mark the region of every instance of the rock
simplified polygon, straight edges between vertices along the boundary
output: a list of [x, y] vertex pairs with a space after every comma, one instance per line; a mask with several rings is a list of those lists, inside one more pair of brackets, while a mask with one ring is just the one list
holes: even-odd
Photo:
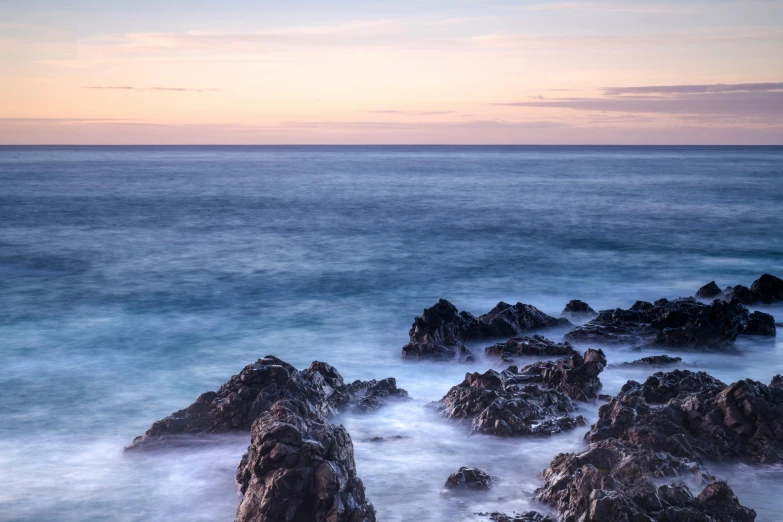
[[727, 302], [716, 300], [709, 304], [701, 304], [693, 298], [682, 298], [674, 301], [661, 299], [653, 303], [638, 301], [628, 310], [620, 309], [601, 311], [597, 317], [586, 324], [577, 327], [565, 335], [565, 340], [572, 342], [591, 342], [613, 344], [661, 345], [676, 348], [718, 349], [727, 347], [733, 343], [747, 319], [748, 315], [747, 309], [737, 301]]
[[556, 362], [542, 362], [527, 366], [519, 370], [514, 365], [501, 372], [489, 370], [483, 374], [469, 372], [462, 383], [453, 387], [436, 405], [439, 411], [446, 417], [470, 422], [472, 432], [502, 436], [549, 435], [573, 428], [584, 423], [582, 416], [573, 417], [568, 414], [574, 410], [572, 400], [585, 400], [595, 397], [595, 392], [600, 386], [598, 375], [604, 367], [606, 360], [601, 351], [588, 350], [583, 357], [577, 354]]
[[539, 334], [528, 337], [515, 337], [503, 343], [499, 343], [485, 348], [485, 354], [489, 356], [499, 357], [506, 361], [512, 360], [513, 358], [525, 356], [565, 356], [577, 353], [568, 343], [555, 343]]
[[488, 490], [492, 485], [492, 479], [488, 474], [481, 470], [474, 468], [462, 467], [456, 472], [451, 474], [448, 478], [445, 484], [445, 488], [452, 489]]
[[696, 293], [696, 297], [710, 300], [721, 297], [723, 293], [722, 291], [714, 281], [711, 282], [701, 287]]
[[603, 442], [592, 444], [580, 453], [559, 454], [544, 472], [545, 484], [536, 491], [537, 499], [558, 508], [560, 520], [572, 522], [689, 521], [716, 522], [753, 522], [756, 512], [740, 505], [730, 488], [723, 482], [710, 482], [698, 497], [693, 497], [686, 485], [681, 482], [657, 487], [657, 483], [683, 477], [705, 482], [713, 480], [694, 463], [664, 452], [655, 452], [611, 439]]
[[774, 317], [772, 315], [758, 311], [755, 311], [750, 314], [746, 323], [741, 333], [748, 335], [771, 336], [776, 336], [776, 326]]
[[362, 481], [357, 477], [351, 438], [344, 427], [327, 423], [319, 412], [313, 412], [309, 405], [297, 400], [281, 399], [255, 421], [251, 431], [251, 444], [239, 465], [236, 477], [243, 496], [234, 522], [372, 522], [376, 520], [373, 506], [367, 501]]
[[727, 301], [738, 300], [741, 304], [750, 306], [756, 304], [759, 298], [745, 286], [741, 285], [736, 285], [735, 287], [726, 287], [724, 298]]
[[144, 435], [136, 438], [126, 449], [134, 449], [164, 444], [171, 436], [229, 432], [236, 431], [249, 431], [256, 419], [271, 408], [274, 403], [283, 399], [296, 400], [305, 405], [312, 411], [327, 415], [339, 410], [369, 411], [381, 406], [389, 398], [407, 398], [407, 391], [396, 388], [396, 381], [392, 378], [381, 381], [355, 382], [346, 386], [339, 372], [329, 364], [315, 361], [306, 370], [301, 371], [273, 356], [267, 356], [247, 366], [217, 390], [201, 394], [192, 405], [152, 424]]
[[481, 516], [487, 516], [494, 522], [557, 522], [552, 517], [533, 511], [529, 511], [519, 514], [509, 515], [497, 512], [489, 513], [477, 513]]
[[757, 296], [759, 301], [766, 304], [770, 304], [779, 301], [783, 301], [783, 280], [775, 276], [768, 274], [763, 274], [760, 278], [754, 281], [750, 287], [750, 291]]
[[655, 451], [662, 451], [694, 461], [745, 458], [761, 462], [783, 462], [783, 386], [779, 377], [774, 378], [769, 386], [749, 379], [739, 381], [727, 386], [706, 374], [676, 370], [672, 372], [655, 374], [642, 385], [629, 381], [618, 396], [599, 408], [599, 419], [586, 436], [587, 441], [594, 442], [615, 439]]
[[656, 366], [671, 365], [679, 363], [683, 360], [679, 357], [674, 357], [666, 355], [659, 355], [655, 356], [648, 356], [635, 361], [622, 363], [622, 366]]
[[571, 320], [581, 320], [590, 319], [596, 316], [597, 314], [588, 304], [580, 300], [570, 300], [561, 313], [561, 317]]
[[468, 312], [459, 312], [455, 306], [442, 298], [437, 304], [425, 310], [421, 316], [415, 318], [409, 333], [409, 343], [402, 348], [403, 358], [418, 359], [451, 360], [459, 355], [463, 358], [469, 358], [472, 352], [465, 346], [466, 341], [499, 338], [508, 338], [530, 330], [559, 325], [570, 324], [567, 320], [554, 318], [543, 313], [531, 305], [520, 303], [513, 305], [501, 302], [489, 312], [477, 318]]

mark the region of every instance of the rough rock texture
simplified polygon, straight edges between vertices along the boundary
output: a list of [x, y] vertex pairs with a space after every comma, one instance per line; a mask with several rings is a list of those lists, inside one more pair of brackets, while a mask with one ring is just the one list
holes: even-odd
[[580, 300], [572, 300], [567, 303], [560, 316], [568, 319], [579, 320], [590, 319], [597, 315], [596, 311], [591, 308], [588, 304]]
[[487, 490], [492, 486], [492, 480], [490, 476], [482, 470], [475, 468], [462, 467], [456, 472], [451, 474], [448, 478], [445, 484], [445, 488], [454, 489]]
[[754, 281], [749, 290], [763, 303], [770, 304], [779, 301], [783, 301], [783, 280], [775, 276], [768, 274], [763, 274], [760, 278]]
[[567, 343], [556, 343], [539, 334], [532, 335], [534, 336], [516, 337], [505, 342], [496, 344], [485, 348], [485, 354], [489, 356], [500, 357], [505, 361], [509, 361], [517, 357], [528, 356], [566, 356], [578, 353]]
[[751, 522], [755, 520], [755, 512], [740, 505], [738, 500], [725, 482], [712, 482], [695, 498], [683, 482], [657, 486], [655, 482], [670, 481], [682, 476], [708, 483], [712, 478], [704, 473], [697, 464], [664, 452], [656, 452], [611, 440], [589, 445], [582, 453], [558, 454], [544, 472], [545, 485], [536, 492], [538, 500], [557, 507], [560, 522], [652, 522], [656, 521], [691, 522]]
[[396, 388], [396, 381], [392, 378], [381, 381], [355, 382], [349, 385], [344, 384], [342, 376], [329, 364], [316, 361], [306, 370], [301, 371], [273, 356], [267, 356], [247, 366], [217, 390], [201, 394], [192, 405], [152, 424], [150, 428], [143, 436], [137, 437], [127, 449], [153, 446], [164, 443], [171, 435], [186, 435], [240, 431], [249, 431], [257, 418], [279, 400], [287, 399], [300, 401], [313, 411], [328, 414], [338, 409], [353, 409], [357, 411], [367, 411], [377, 408], [389, 397], [407, 398], [407, 391]]
[[772, 315], [757, 311], [755, 311], [750, 314], [746, 323], [743, 328], [742, 333], [748, 335], [771, 336], [776, 336], [776, 326], [774, 317]]
[[466, 341], [499, 338], [507, 338], [526, 331], [552, 326], [570, 324], [566, 319], [557, 319], [547, 315], [530, 305], [519, 303], [512, 305], [501, 302], [486, 314], [477, 318], [468, 312], [459, 312], [455, 306], [442, 298], [437, 304], [424, 310], [421, 316], [415, 318], [409, 333], [409, 343], [402, 348], [402, 356], [406, 358], [421, 359], [451, 360], [460, 355], [464, 357], [470, 356], [470, 351], [465, 345]]
[[582, 416], [572, 417], [568, 414], [574, 410], [572, 400], [586, 400], [593, 397], [600, 386], [598, 376], [607, 361], [601, 351], [588, 350], [584, 357], [576, 354], [569, 358], [554, 362], [537, 363], [518, 370], [514, 365], [501, 372], [489, 370], [483, 374], [469, 372], [462, 383], [452, 388], [436, 406], [443, 415], [449, 418], [471, 421], [471, 432], [485, 433], [501, 436], [549, 435], [584, 424]]
[[724, 292], [724, 299], [727, 301], [737, 300], [744, 305], [754, 305], [758, 300], [757, 296], [744, 285], [737, 285], [733, 287], [727, 287]]
[[529, 511], [521, 514], [517, 513], [510, 515], [498, 512], [479, 514], [480, 515], [487, 516], [494, 522], [557, 522], [553, 518], [547, 515], [544, 515], [535, 511]]
[[653, 303], [638, 301], [628, 310], [620, 309], [601, 311], [597, 317], [586, 324], [575, 328], [565, 336], [567, 341], [584, 343], [591, 342], [614, 344], [619, 343], [643, 345], [657, 345], [681, 348], [723, 348], [733, 343], [747, 319], [748, 315], [747, 309], [737, 301], [727, 302], [716, 300], [709, 304], [703, 304], [692, 298], [684, 298], [673, 301], [661, 299]]
[[654, 374], [643, 385], [630, 380], [618, 396], [599, 408], [599, 419], [585, 438], [591, 442], [616, 439], [655, 451], [662, 451], [694, 461], [747, 458], [762, 462], [783, 462], [783, 377], [776, 376], [769, 386], [749, 379], [742, 380], [727, 386], [703, 372], [696, 373], [683, 370], [676, 370], [672, 372]]
[[351, 438], [343, 427], [327, 423], [319, 413], [313, 412], [309, 405], [297, 400], [281, 399], [255, 421], [251, 431], [251, 443], [238, 468], [236, 478], [241, 488], [243, 498], [236, 515], [236, 522], [375, 522], [374, 508], [366, 499], [362, 481], [357, 477]]
[[712, 299], [716, 298], [721, 297], [723, 293], [719, 286], [714, 281], [711, 282], [701, 287], [696, 293], [696, 297], [704, 299]]
[[648, 356], [635, 361], [622, 363], [622, 366], [656, 366], [673, 365], [681, 362], [683, 360], [679, 357], [674, 357], [666, 355], [659, 355], [655, 356]]

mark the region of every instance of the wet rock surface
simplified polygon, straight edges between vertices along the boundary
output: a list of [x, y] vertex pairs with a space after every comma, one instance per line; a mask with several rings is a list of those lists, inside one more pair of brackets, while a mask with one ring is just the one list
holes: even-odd
[[492, 484], [492, 480], [490, 476], [482, 470], [475, 468], [462, 467], [456, 472], [451, 474], [448, 478], [445, 484], [445, 488], [452, 489], [487, 490], [491, 488]]
[[494, 357], [499, 357], [505, 361], [510, 361], [517, 357], [530, 356], [567, 356], [577, 353], [569, 343], [556, 343], [539, 334], [531, 336], [519, 337], [512, 338], [507, 341], [490, 346], [485, 348], [485, 354]]
[[746, 323], [743, 328], [742, 333], [746, 335], [772, 336], [776, 336], [776, 325], [774, 317], [772, 315], [758, 311], [755, 311], [750, 314]]
[[561, 313], [561, 317], [571, 320], [577, 320], [577, 321], [590, 319], [596, 316], [597, 312], [586, 303], [580, 300], [571, 300], [566, 305], [564, 309]]
[[674, 365], [679, 363], [683, 360], [679, 357], [674, 357], [666, 355], [659, 355], [655, 356], [648, 356], [635, 361], [622, 363], [622, 366], [644, 367], [647, 366], [657, 366]]
[[586, 437], [590, 443], [614, 439], [656, 451], [662, 451], [694, 461], [737, 459], [746, 459], [770, 463], [783, 462], [783, 378], [777, 375], [769, 385], [748, 379], [726, 385], [705, 373], [677, 370], [651, 376], [643, 385], [629, 380], [619, 395], [600, 407], [598, 420]]
[[461, 312], [448, 301], [441, 299], [437, 304], [424, 310], [421, 316], [416, 317], [409, 333], [409, 342], [402, 349], [402, 357], [412, 359], [452, 360], [458, 356], [465, 358], [471, 354], [465, 343], [472, 340], [476, 340], [513, 337], [523, 332], [547, 327], [570, 324], [567, 320], [551, 317], [531, 305], [520, 303], [513, 305], [501, 302], [486, 314], [477, 317], [467, 312]]
[[502, 436], [549, 435], [584, 424], [584, 419], [580, 416], [573, 417], [569, 414], [574, 410], [573, 400], [586, 400], [594, 397], [600, 386], [598, 375], [606, 364], [606, 360], [601, 351], [588, 350], [584, 357], [576, 354], [569, 358], [554, 362], [541, 362], [518, 369], [514, 365], [501, 372], [490, 370], [482, 374], [469, 372], [462, 383], [453, 387], [436, 406], [441, 413], [448, 418], [470, 421], [472, 432]]
[[751, 284], [750, 288], [742, 285], [730, 286], [721, 291], [717, 284], [713, 281], [702, 287], [696, 292], [696, 297], [703, 299], [720, 299], [728, 301], [735, 299], [739, 300], [743, 305], [768, 304], [783, 301], [783, 279], [770, 274], [763, 274]]
[[339, 410], [370, 411], [382, 406], [388, 399], [407, 398], [407, 391], [396, 388], [396, 382], [392, 377], [379, 381], [359, 381], [346, 385], [338, 371], [329, 364], [317, 361], [301, 372], [289, 364], [273, 356], [267, 356], [245, 367], [217, 390], [201, 394], [192, 405], [152, 424], [150, 428], [143, 436], [137, 437], [127, 449], [153, 447], [163, 444], [172, 436], [249, 431], [256, 419], [278, 401], [285, 399], [298, 401], [314, 412], [327, 415]]
[[570, 342], [615, 344], [656, 345], [678, 348], [707, 349], [719, 349], [732, 345], [748, 318], [748, 310], [738, 301], [727, 302], [716, 300], [709, 304], [703, 304], [692, 298], [683, 298], [672, 301], [661, 299], [652, 303], [638, 301], [628, 310], [618, 309], [601, 311], [597, 317], [584, 325], [577, 327], [565, 335], [565, 339]]
[[[556, 507], [559, 513], [559, 520], [566, 522], [693, 521], [716, 522], [751, 522], [755, 520], [755, 511], [742, 506], [726, 482], [715, 481], [696, 464], [684, 458], [677, 457], [665, 452], [656, 452], [610, 439], [589, 445], [583, 452], [557, 455], [544, 472], [545, 485], [536, 492], [538, 500]], [[698, 496], [693, 496], [689, 488], [682, 482], [683, 478], [707, 484]]]
[[750, 288], [751, 293], [755, 295], [761, 303], [769, 304], [780, 301], [783, 301], [783, 279], [777, 277], [769, 274], [763, 274], [761, 277], [753, 282]]
[[494, 522], [557, 522], [553, 518], [535, 511], [529, 511], [522, 513], [516, 513], [512, 515], [508, 515], [504, 513], [495, 512], [491, 513], [479, 513], [479, 515], [489, 517], [490, 520]]
[[720, 288], [713, 280], [711, 282], [701, 287], [696, 293], [696, 297], [704, 299], [713, 299], [720, 296], [724, 293]]
[[321, 414], [312, 410], [309, 405], [297, 400], [281, 399], [255, 421], [251, 431], [251, 445], [239, 465], [236, 476], [243, 495], [236, 517], [235, 522], [375, 522], [374, 507], [367, 501], [362, 481], [357, 477], [351, 438], [344, 427], [327, 423]]

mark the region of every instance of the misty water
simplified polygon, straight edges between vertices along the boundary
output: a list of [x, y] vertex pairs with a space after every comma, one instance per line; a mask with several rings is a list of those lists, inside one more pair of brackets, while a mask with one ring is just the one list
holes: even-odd
[[[247, 434], [216, 436], [164, 451], [125, 454], [122, 447], [160, 418], [191, 403], [203, 391], [216, 389], [245, 365], [271, 353], [303, 369], [314, 359], [332, 363], [346, 379], [395, 377], [414, 399], [365, 416], [339, 416], [352, 435], [359, 474], [382, 521], [478, 521], [475, 511], [547, 509], [529, 502], [543, 470], [557, 453], [580, 450], [585, 427], [549, 438], [500, 438], [468, 435], [467, 427], [442, 419], [428, 405], [471, 372], [503, 367], [479, 355], [470, 365], [402, 361], [399, 354], [414, 316], [442, 297], [477, 315], [501, 301], [530, 303], [556, 316], [569, 299], [581, 299], [598, 309], [630, 306], [635, 300], [691, 295], [705, 282], [748, 285], [764, 271], [783, 276], [783, 148], [439, 147], [5, 148], [0, 148], [0, 380], [4, 396], [0, 406], [0, 519], [5, 521], [174, 520], [231, 522], [240, 498], [232, 477], [250, 438]], [[615, 394], [628, 379], [643, 380], [652, 370], [614, 366], [652, 353], [682, 355], [684, 368], [705, 370], [727, 383], [748, 377], [766, 382], [783, 370], [783, 338], [740, 337], [730, 353], [630, 351], [625, 347], [605, 347], [610, 366], [601, 375], [605, 393]], [[708, 469], [730, 483], [742, 502], [758, 511], [758, 520], [776, 521], [783, 506], [783, 468], [776, 465], [708, 464]], [[442, 494], [446, 477], [461, 466], [478, 466], [498, 479], [489, 493], [451, 497]], [[578, 411], [592, 423], [599, 404], [585, 404]], [[783, 305], [760, 308], [783, 320]], [[558, 341], [567, 329], [543, 332]]]

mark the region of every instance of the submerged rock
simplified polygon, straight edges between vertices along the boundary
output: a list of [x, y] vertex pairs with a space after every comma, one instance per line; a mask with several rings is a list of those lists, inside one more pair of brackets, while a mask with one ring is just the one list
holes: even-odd
[[532, 335], [534, 336], [516, 337], [505, 342], [496, 344], [485, 348], [485, 354], [489, 356], [501, 357], [504, 361], [508, 361], [518, 357], [529, 356], [565, 356], [577, 353], [568, 343], [556, 343], [539, 334]]
[[728, 386], [705, 373], [676, 370], [672, 372], [654, 374], [643, 385], [629, 380], [619, 395], [600, 407], [598, 420], [585, 437], [591, 442], [615, 439], [655, 451], [662, 451], [694, 461], [748, 458], [761, 462], [783, 462], [783, 377], [776, 376], [769, 386], [749, 379], [738, 381]]
[[569, 414], [575, 409], [572, 400], [586, 400], [594, 396], [601, 383], [598, 377], [606, 362], [602, 352], [588, 350], [584, 357], [576, 354], [569, 358], [554, 362], [538, 363], [524, 367], [520, 370], [512, 366], [502, 372], [490, 370], [482, 374], [469, 372], [462, 383], [451, 388], [437, 405], [438, 410], [448, 418], [464, 420], [471, 422], [471, 431], [475, 433], [486, 433], [500, 436], [549, 435], [585, 424], [581, 416], [573, 417]]
[[492, 480], [490, 476], [482, 470], [475, 468], [462, 467], [456, 472], [451, 474], [448, 478], [445, 484], [445, 488], [452, 489], [488, 490], [492, 485]]
[[295, 400], [281, 399], [255, 421], [251, 431], [251, 445], [239, 464], [236, 476], [243, 496], [234, 522], [372, 522], [376, 520], [373, 505], [367, 501], [362, 480], [357, 477], [351, 438], [344, 427], [327, 423], [319, 412], [314, 412], [308, 404]]
[[136, 438], [127, 449], [155, 446], [164, 443], [171, 436], [230, 432], [235, 431], [250, 431], [255, 420], [282, 399], [296, 400], [313, 412], [328, 415], [338, 410], [369, 411], [381, 406], [389, 398], [407, 398], [407, 391], [396, 388], [396, 382], [392, 377], [381, 381], [359, 381], [346, 385], [338, 371], [329, 364], [315, 361], [303, 372], [273, 356], [267, 356], [245, 367], [217, 390], [201, 394], [192, 405], [152, 424], [144, 435]]
[[561, 317], [571, 320], [583, 320], [592, 318], [597, 315], [596, 311], [591, 308], [588, 304], [580, 300], [570, 300], [561, 313]]
[[488, 516], [491, 521], [496, 522], [557, 522], [553, 518], [547, 515], [544, 515], [535, 511], [529, 511], [521, 514], [517, 513], [512, 515], [508, 515], [504, 513], [495, 512], [491, 513], [478, 513], [482, 516]]
[[[743, 507], [726, 482], [715, 482], [693, 462], [664, 452], [655, 452], [611, 439], [590, 445], [583, 452], [557, 455], [544, 472], [545, 485], [536, 491], [537, 499], [558, 508], [560, 520], [570, 522], [691, 521], [714, 522], [751, 522], [755, 520], [755, 511]], [[681, 476], [710, 484], [695, 498], [684, 483], [678, 482], [658, 486], [659, 482], [675, 480]]]
[[635, 361], [622, 363], [622, 366], [657, 366], [672, 365], [680, 363], [683, 360], [679, 357], [674, 357], [666, 355], [659, 355], [655, 356], [648, 356]]
[[437, 304], [424, 310], [421, 316], [416, 317], [409, 333], [409, 342], [402, 349], [403, 358], [420, 359], [451, 360], [458, 356], [469, 357], [471, 352], [464, 343], [475, 340], [511, 337], [523, 332], [546, 327], [569, 324], [567, 320], [554, 318], [545, 314], [531, 305], [520, 303], [513, 305], [501, 302], [486, 314], [476, 317], [467, 312], [459, 312], [455, 306], [442, 298]]
[[771, 336], [776, 336], [776, 326], [774, 316], [759, 311], [755, 311], [750, 314], [746, 323], [743, 328], [742, 333], [748, 335]]
[[701, 287], [696, 293], [696, 297], [704, 299], [712, 299], [720, 297], [723, 293], [719, 286], [713, 280], [711, 282]]
[[727, 302], [716, 300], [709, 304], [703, 304], [692, 298], [683, 298], [672, 301], [661, 299], [653, 303], [638, 301], [628, 310], [620, 309], [601, 311], [598, 317], [566, 334], [565, 339], [572, 342], [617, 344], [656, 345], [680, 348], [719, 349], [731, 345], [735, 340], [748, 317], [748, 310], [738, 301]]

